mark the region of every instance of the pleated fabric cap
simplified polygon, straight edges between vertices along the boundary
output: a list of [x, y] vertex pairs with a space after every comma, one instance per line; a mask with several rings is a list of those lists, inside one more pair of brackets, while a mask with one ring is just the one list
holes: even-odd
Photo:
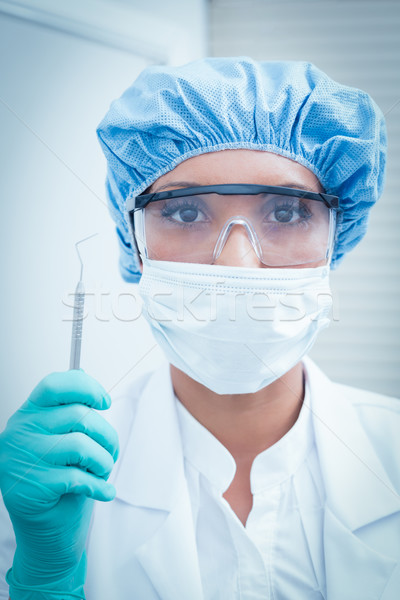
[[180, 67], [155, 66], [145, 69], [121, 97], [113, 102], [96, 131], [108, 164], [106, 186], [111, 214], [115, 221], [120, 247], [120, 270], [125, 281], [136, 282], [140, 279], [139, 258], [131, 240], [126, 209], [126, 200], [142, 192], [158, 178], [188, 158], [204, 153], [228, 149], [245, 148], [272, 152], [294, 160], [311, 170], [318, 178], [327, 193], [339, 196], [341, 209], [332, 263], [334, 269], [345, 254], [359, 242], [366, 232], [369, 210], [382, 193], [386, 158], [386, 130], [382, 112], [367, 93], [335, 82], [311, 63], [294, 61], [282, 62], [258, 62], [246, 57], [230, 58], [205, 58]]

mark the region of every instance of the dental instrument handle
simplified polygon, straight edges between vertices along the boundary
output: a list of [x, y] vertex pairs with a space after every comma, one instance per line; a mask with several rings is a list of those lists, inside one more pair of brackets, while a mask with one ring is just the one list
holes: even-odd
[[70, 365], [70, 370], [79, 369], [80, 367], [81, 344], [82, 340], [82, 330], [84, 311], [85, 294], [83, 282], [80, 280], [76, 286], [75, 295], [73, 316], [71, 344]]

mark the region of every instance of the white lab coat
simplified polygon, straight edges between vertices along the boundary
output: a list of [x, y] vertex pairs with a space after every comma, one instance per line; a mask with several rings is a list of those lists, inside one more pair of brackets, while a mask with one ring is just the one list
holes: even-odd
[[[203, 600], [189, 495], [184, 474], [184, 466], [177, 418], [168, 370], [166, 366], [151, 377], [137, 382], [130, 392], [114, 402], [109, 412], [109, 419], [119, 433], [121, 452], [111, 479], [117, 490], [117, 498], [110, 503], [97, 502], [88, 539], [88, 571], [86, 589], [87, 600]], [[310, 388], [312, 416], [319, 459], [327, 498], [324, 521], [324, 556], [311, 556], [317, 576], [321, 569], [325, 570], [327, 600], [399, 600], [400, 594], [400, 401], [331, 383], [308, 358], [305, 362]], [[303, 514], [302, 518], [312, 555], [313, 535], [318, 535], [311, 515]]]
[[[117, 498], [109, 505], [97, 503], [88, 548], [88, 569], [87, 592], [88, 600], [136, 598], [142, 600], [199, 600], [203, 598], [196, 550], [190, 501], [184, 474], [184, 466], [177, 419], [168, 372], [165, 368], [148, 381], [143, 390], [136, 392], [137, 401], [125, 398], [114, 404], [111, 421], [119, 432], [122, 449], [113, 481], [117, 489]], [[309, 381], [316, 442], [327, 498], [324, 523], [324, 557], [312, 556], [315, 571], [325, 568], [328, 600], [398, 600], [400, 596], [400, 415], [400, 401], [331, 383], [310, 360], [306, 364]], [[311, 549], [314, 531], [312, 515], [302, 515]]]

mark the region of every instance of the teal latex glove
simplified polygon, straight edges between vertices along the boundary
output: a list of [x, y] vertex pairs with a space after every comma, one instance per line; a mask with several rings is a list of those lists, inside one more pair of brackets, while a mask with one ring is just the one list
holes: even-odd
[[20, 600], [84, 598], [83, 588], [86, 570], [85, 544], [94, 500], [109, 501], [115, 497], [115, 488], [106, 481], [110, 474], [118, 453], [118, 440], [116, 432], [95, 409], [108, 409], [111, 402], [110, 397], [96, 380], [79, 370], [50, 374], [41, 381], [24, 404], [10, 419], [5, 430], [0, 436], [0, 488], [13, 525], [17, 546], [12, 568], [7, 575], [12, 600]]

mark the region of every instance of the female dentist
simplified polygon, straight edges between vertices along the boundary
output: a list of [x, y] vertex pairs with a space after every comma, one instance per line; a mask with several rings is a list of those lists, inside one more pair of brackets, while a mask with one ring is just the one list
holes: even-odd
[[111, 400], [100, 385], [82, 371], [51, 374], [39, 383], [27, 401], [10, 420], [1, 438], [0, 486], [13, 528], [3, 533], [2, 554], [7, 576], [1, 592], [13, 600], [76, 598], [101, 599], [182, 600], [236, 599], [315, 600], [396, 600], [400, 593], [399, 401], [332, 383], [306, 356], [320, 330], [328, 325], [331, 302], [328, 273], [365, 234], [369, 210], [382, 192], [386, 143], [383, 116], [366, 93], [337, 84], [311, 64], [299, 62], [258, 62], [245, 58], [212, 58], [179, 67], [148, 67], [111, 108], [97, 130], [108, 163], [107, 190], [121, 248], [120, 270], [127, 281], [139, 282], [145, 316], [168, 361], [162, 368], [131, 383], [106, 414], [107, 421], [93, 409], [108, 409]]

